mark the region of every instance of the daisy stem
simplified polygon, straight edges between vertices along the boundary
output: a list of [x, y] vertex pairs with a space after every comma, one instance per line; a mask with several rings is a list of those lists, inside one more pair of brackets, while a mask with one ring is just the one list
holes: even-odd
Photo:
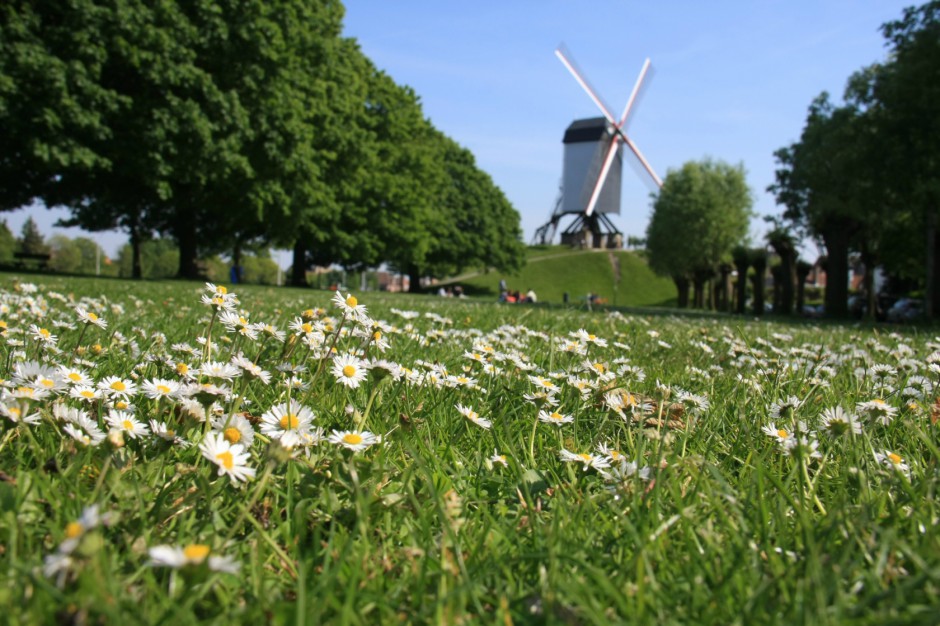
[[325, 355], [321, 355], [316, 372], [314, 374], [311, 379], [311, 388], [318, 377], [323, 367], [324, 362], [328, 357], [332, 357], [333, 352], [344, 324], [347, 318], [347, 314], [344, 312], [343, 316], [333, 336], [333, 339], [331, 344]]
[[387, 385], [387, 381], [391, 380], [391, 378], [384, 378], [375, 385], [370, 393], [370, 395], [363, 413], [363, 423], [367, 422], [374, 400], [382, 388]]
[[538, 424], [538, 418], [533, 419], [533, 425], [532, 430], [530, 435], [529, 456], [530, 465], [535, 466], [534, 449], [534, 441]]
[[272, 474], [275, 465], [273, 461], [268, 461], [265, 467], [264, 473], [258, 482], [247, 504], [241, 507], [240, 515], [230, 527], [229, 531], [223, 540], [222, 545], [226, 544], [231, 540], [247, 518], [256, 521], [250, 514], [251, 510], [257, 502]]
[[218, 312], [216, 308], [213, 308], [213, 314], [207, 327], [205, 339], [206, 339], [205, 346], [203, 352], [203, 361], [205, 362], [209, 360], [211, 356], [211, 334], [212, 328]]
[[97, 502], [99, 491], [102, 486], [107, 473], [109, 471], [112, 459], [112, 455], [108, 455], [103, 464], [99, 473], [90, 501], [93, 502]]
[[87, 323], [83, 326], [77, 341], [73, 353], [73, 357], [77, 355], [78, 349], [80, 348], [82, 340], [86, 331], [88, 327]]
[[2, 441], [0, 441], [0, 451], [2, 451], [5, 446], [16, 432], [15, 428], [8, 431], [4, 436]]

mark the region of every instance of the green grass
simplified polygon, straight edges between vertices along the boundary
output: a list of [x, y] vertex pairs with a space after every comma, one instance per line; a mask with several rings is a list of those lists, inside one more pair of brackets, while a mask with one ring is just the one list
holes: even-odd
[[[857, 327], [769, 324], [727, 318], [646, 317], [373, 293], [356, 294], [373, 319], [387, 320], [385, 353], [368, 337], [347, 334], [361, 325], [343, 316], [325, 291], [239, 287], [240, 309], [252, 321], [287, 327], [331, 319], [318, 349], [297, 340], [253, 340], [224, 328], [212, 307], [201, 304], [202, 284], [37, 278], [15, 289], [8, 276], [0, 276], [0, 315], [7, 328], [1, 348], [7, 417], [0, 416], [0, 598], [8, 623], [288, 623], [833, 624], [934, 623], [940, 596], [939, 432], [932, 411], [936, 403], [935, 328], [891, 332]], [[137, 418], [164, 422], [192, 446], [183, 447], [153, 436], [113, 436], [95, 447], [79, 443], [53, 414], [72, 406], [103, 429], [114, 398], [87, 403], [65, 393], [15, 403], [19, 387], [43, 388], [41, 364], [79, 365], [97, 382], [114, 375], [139, 385], [154, 379], [182, 381], [176, 363], [198, 367], [207, 349], [216, 363], [240, 353], [273, 375], [269, 384], [243, 374], [219, 383], [236, 394], [219, 400], [219, 414], [244, 413], [255, 423], [247, 464], [257, 475], [234, 485], [200, 449], [208, 426], [189, 414], [182, 399], [131, 398]], [[383, 442], [356, 453], [324, 439], [291, 455], [261, 435], [258, 419], [289, 397], [316, 414], [313, 427], [379, 433]], [[318, 357], [333, 349], [385, 358], [413, 371], [411, 383], [371, 374], [357, 389], [339, 385], [331, 363]], [[203, 545], [238, 566], [238, 573], [212, 572], [205, 562], [174, 568], [154, 565], [153, 547]], [[547, 386], [557, 386], [558, 414], [572, 417], [569, 423], [544, 422], [526, 396]], [[853, 436], [828, 430], [822, 416], [838, 406], [859, 417], [863, 432]], [[602, 456], [601, 445], [620, 452], [599, 469], [563, 460], [562, 451]], [[82, 529], [73, 525], [92, 504], [109, 519]], [[108, 321], [107, 330], [79, 323], [77, 304]], [[460, 403], [493, 423], [485, 430], [456, 411]], [[42, 573], [47, 558], [68, 558], [58, 576]], [[33, 425], [14, 422], [10, 406], [39, 417]], [[788, 449], [773, 434], [781, 430], [805, 443]], [[621, 415], [610, 407], [617, 399], [634, 402]], [[39, 339], [41, 327], [58, 337], [54, 345]], [[291, 364], [297, 384], [276, 367]], [[489, 374], [473, 354], [500, 369]], [[907, 472], [882, 455], [895, 454]]]
[[[471, 293], [495, 297], [499, 294], [498, 284], [501, 278], [505, 278], [509, 289], [524, 293], [531, 289], [535, 290], [540, 302], [562, 303], [564, 293], [568, 292], [571, 303], [582, 302], [588, 292], [594, 293], [611, 305], [635, 307], [674, 305], [676, 301], [676, 290], [671, 280], [655, 275], [637, 253], [620, 250], [615, 251], [575, 250], [565, 246], [529, 248], [528, 264], [515, 276], [503, 275], [494, 271], [488, 273], [456, 278], [444, 284], [461, 284]], [[617, 281], [612, 258], [619, 263], [619, 281]]]

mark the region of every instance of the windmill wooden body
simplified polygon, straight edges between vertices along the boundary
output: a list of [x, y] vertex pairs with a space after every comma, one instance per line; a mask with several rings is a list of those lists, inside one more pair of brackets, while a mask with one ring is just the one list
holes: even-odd
[[573, 220], [561, 234], [561, 243], [583, 247], [622, 247], [622, 235], [608, 216], [620, 212], [622, 162], [624, 158], [624, 146], [648, 174], [657, 187], [661, 187], [662, 182], [635, 144], [626, 134], [625, 127], [641, 87], [650, 67], [649, 58], [645, 62], [620, 118], [615, 117], [575, 67], [568, 54], [560, 48], [554, 52], [600, 110], [604, 116], [573, 121], [566, 131], [562, 142], [565, 146], [561, 190], [549, 221], [536, 231], [535, 243], [550, 244], [563, 217], [574, 216]]

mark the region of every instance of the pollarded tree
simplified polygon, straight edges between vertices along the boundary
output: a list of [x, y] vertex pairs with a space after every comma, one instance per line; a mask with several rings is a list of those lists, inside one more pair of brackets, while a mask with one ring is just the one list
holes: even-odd
[[[646, 235], [650, 266], [655, 272], [672, 277], [682, 294], [689, 278], [703, 277], [707, 272], [716, 270], [721, 262], [730, 259], [733, 247], [744, 239], [747, 233], [753, 199], [746, 182], [743, 166], [732, 166], [722, 162], [707, 160], [687, 162], [680, 170], [669, 172], [653, 205], [653, 211]], [[696, 284], [696, 292], [700, 292], [704, 285]]]

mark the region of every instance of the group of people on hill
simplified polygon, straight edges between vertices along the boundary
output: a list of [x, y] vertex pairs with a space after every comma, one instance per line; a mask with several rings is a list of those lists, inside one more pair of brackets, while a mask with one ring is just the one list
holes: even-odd
[[524, 295], [519, 291], [509, 291], [505, 279], [501, 279], [499, 285], [500, 294], [499, 297], [499, 302], [512, 303], [533, 303], [537, 302], [537, 296], [533, 289], [529, 289]]

